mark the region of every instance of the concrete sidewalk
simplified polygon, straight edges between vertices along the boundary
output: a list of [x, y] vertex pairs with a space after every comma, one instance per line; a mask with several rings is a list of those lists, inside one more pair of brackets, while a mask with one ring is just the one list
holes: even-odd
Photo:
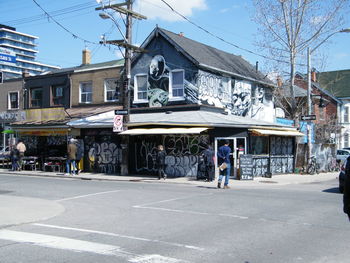
[[[71, 176], [67, 176], [62, 173], [38, 171], [18, 171], [14, 172], [6, 169], [0, 169], [0, 175], [2, 174], [20, 176], [37, 176], [57, 178], [64, 178], [86, 180], [122, 181], [137, 182], [160, 183], [166, 183], [181, 184], [201, 186], [216, 186], [218, 180], [211, 182], [207, 182], [200, 180], [198, 180], [194, 177], [167, 178], [166, 180], [158, 180], [157, 176], [147, 176], [131, 175], [127, 176], [113, 175], [108, 175], [100, 173], [80, 173], [79, 175]], [[318, 182], [333, 180], [338, 178], [339, 172], [334, 172], [330, 173], [323, 173], [312, 175], [291, 174], [273, 175], [272, 178], [258, 177], [254, 178], [254, 180], [230, 180], [230, 185], [237, 187], [242, 186], [256, 186], [269, 184], [270, 185], [281, 185], [294, 184]]]

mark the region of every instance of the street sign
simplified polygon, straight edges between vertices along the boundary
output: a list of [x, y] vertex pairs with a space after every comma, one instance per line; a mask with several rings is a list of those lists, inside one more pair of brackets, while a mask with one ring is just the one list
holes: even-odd
[[128, 115], [128, 110], [115, 110], [115, 115]]
[[301, 120], [316, 120], [316, 115], [302, 115], [301, 118]]
[[123, 116], [121, 115], [116, 115], [114, 116], [113, 125], [113, 132], [119, 132], [123, 131]]

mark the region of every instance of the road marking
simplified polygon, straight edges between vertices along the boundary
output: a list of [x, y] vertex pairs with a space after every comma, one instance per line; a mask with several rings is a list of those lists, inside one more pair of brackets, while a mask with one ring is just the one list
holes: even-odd
[[122, 190], [111, 190], [113, 191], [108, 191], [95, 193], [83, 195], [77, 196], [66, 198], [61, 199], [57, 200], [54, 201], [59, 202], [66, 201], [76, 199], [88, 197], [98, 195], [112, 193], [119, 192]]
[[97, 234], [109, 236], [112, 236], [120, 238], [125, 238], [140, 241], [151, 242], [163, 244], [173, 246], [179, 247], [196, 250], [203, 251], [204, 251], [204, 248], [197, 247], [195, 246], [177, 243], [172, 242], [168, 242], [159, 240], [143, 238], [131, 236], [117, 234], [108, 232], [100, 231], [86, 229], [67, 227], [54, 225], [35, 223], [31, 224], [33, 225], [43, 227], [59, 229], [75, 231], [82, 232]]
[[34, 245], [51, 248], [71, 251], [78, 252], [85, 252], [97, 254], [107, 256], [115, 256], [123, 258], [129, 262], [136, 263], [168, 263], [187, 262], [185, 261], [159, 255], [140, 255], [133, 253], [125, 251], [118, 246], [110, 245], [87, 241], [80, 240], [62, 237], [33, 233], [16, 231], [8, 230], [0, 230], [0, 239], [23, 243], [28, 243]]

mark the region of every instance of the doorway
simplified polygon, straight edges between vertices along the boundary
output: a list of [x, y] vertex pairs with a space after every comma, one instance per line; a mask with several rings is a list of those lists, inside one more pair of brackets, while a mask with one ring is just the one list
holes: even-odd
[[[238, 179], [239, 157], [239, 155], [248, 153], [247, 152], [246, 138], [244, 137], [219, 137], [215, 138], [215, 156], [217, 157], [217, 153], [219, 148], [224, 145], [226, 139], [229, 143], [229, 147], [231, 148], [230, 158], [231, 168], [232, 166], [231, 171], [230, 178]], [[215, 175], [218, 176], [219, 174], [217, 158], [216, 158], [215, 169]]]

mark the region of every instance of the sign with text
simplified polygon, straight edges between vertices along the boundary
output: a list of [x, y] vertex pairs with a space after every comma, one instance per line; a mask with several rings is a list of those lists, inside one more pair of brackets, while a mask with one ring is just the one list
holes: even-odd
[[302, 115], [301, 118], [301, 120], [316, 120], [316, 115]]
[[249, 154], [241, 154], [239, 157], [240, 178], [240, 180], [252, 180], [254, 179], [253, 172], [253, 155]]
[[128, 115], [128, 110], [115, 110], [115, 115]]
[[122, 132], [123, 130], [123, 115], [115, 115], [114, 118], [113, 128], [113, 132]]
[[16, 64], [16, 53], [14, 51], [0, 47], [0, 64], [2, 64], [11, 65]]

